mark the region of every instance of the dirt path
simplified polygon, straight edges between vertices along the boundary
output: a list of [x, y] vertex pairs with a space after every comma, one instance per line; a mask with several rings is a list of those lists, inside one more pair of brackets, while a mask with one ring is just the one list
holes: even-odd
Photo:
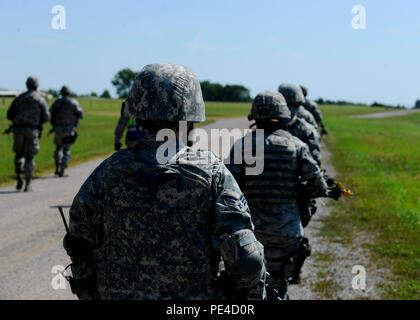
[[[56, 274], [52, 274], [52, 268], [58, 265], [65, 266], [70, 262], [62, 247], [62, 241], [64, 234], [64, 229], [57, 209], [59, 205], [64, 206], [66, 214], [75, 194], [83, 182], [102, 160], [94, 160], [68, 170], [69, 178], [56, 178], [51, 175], [34, 180], [33, 184], [34, 192], [28, 194], [15, 192], [14, 187], [0, 188], [0, 212], [1, 216], [0, 229], [0, 299], [74, 299], [67, 284], [65, 289], [54, 290], [51, 283]], [[322, 225], [322, 218], [330, 213], [330, 208], [320, 202], [318, 212], [306, 231], [309, 236], [314, 253], [307, 261], [304, 268], [308, 276], [300, 286], [291, 286], [290, 291], [291, 300], [321, 298], [313, 288], [319, 280], [320, 271], [332, 279], [338, 291], [331, 298], [351, 299], [362, 296], [376, 298], [376, 278], [369, 275], [367, 279], [367, 292], [355, 292], [351, 288], [351, 267], [356, 264], [369, 265], [369, 261], [364, 258], [366, 254], [358, 249], [354, 252], [337, 243], [328, 244], [323, 237], [317, 235], [319, 226]], [[211, 129], [224, 128], [228, 129], [239, 128], [248, 128], [249, 123], [245, 118], [220, 120], [203, 128], [209, 133]], [[232, 140], [223, 148], [225, 154], [216, 153], [222, 158], [227, 156]], [[215, 151], [215, 147], [218, 143], [216, 138], [209, 136], [210, 147]], [[323, 254], [329, 258], [327, 264], [314, 258]], [[327, 165], [328, 172], [333, 173], [332, 168]], [[329, 158], [324, 147], [324, 157]], [[204, 140], [203, 144], [196, 147], [206, 147]]]
[[420, 109], [413, 109], [411, 110], [392, 111], [386, 112], [382, 112], [367, 114], [364, 115], [350, 116], [350, 118], [361, 119], [374, 119], [385, 118], [401, 116], [410, 115], [408, 114], [416, 113], [420, 112]]

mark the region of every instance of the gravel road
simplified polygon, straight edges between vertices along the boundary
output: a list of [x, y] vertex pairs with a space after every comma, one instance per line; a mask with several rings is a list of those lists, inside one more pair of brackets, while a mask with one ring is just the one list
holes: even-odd
[[[62, 239], [65, 233], [64, 228], [56, 206], [62, 205], [67, 214], [73, 198], [83, 182], [93, 170], [103, 159], [99, 159], [68, 169], [68, 178], [57, 178], [51, 175], [36, 179], [33, 183], [34, 192], [28, 193], [15, 192], [14, 186], [0, 188], [0, 212], [2, 216], [0, 224], [0, 299], [75, 299], [66, 283], [66, 289], [53, 289], [52, 281], [60, 278], [53, 270], [54, 266], [65, 266], [70, 262], [62, 247]], [[319, 299], [317, 293], [313, 291], [313, 283], [317, 281], [317, 275], [321, 268], [332, 278], [339, 288], [337, 294], [332, 298], [343, 299], [349, 299], [361, 297], [377, 298], [375, 284], [380, 280], [380, 276], [368, 277], [366, 292], [355, 292], [351, 288], [351, 267], [356, 264], [368, 265], [367, 254], [360, 249], [352, 250], [344, 247], [338, 243], [329, 243], [317, 233], [322, 217], [329, 214], [330, 208], [320, 201], [318, 211], [314, 219], [306, 230], [306, 234], [310, 237], [313, 252], [330, 252], [335, 259], [327, 265], [320, 266], [311, 255], [304, 267], [307, 276], [302, 285], [290, 287], [290, 299]], [[220, 120], [203, 128], [208, 132], [212, 129], [219, 129], [248, 128], [249, 122], [245, 118]], [[208, 136], [209, 147], [222, 158], [227, 156], [232, 141], [222, 149], [225, 153], [221, 154], [216, 150], [219, 143], [215, 137]], [[204, 140], [195, 147], [206, 148], [206, 144]], [[327, 171], [333, 174], [331, 166], [327, 165]], [[328, 158], [328, 154], [324, 148], [324, 157]]]
[[364, 115], [350, 116], [350, 118], [361, 119], [372, 119], [387, 118], [392, 117], [403, 116], [415, 113], [420, 112], [420, 109], [414, 109], [410, 110], [392, 111], [386, 112], [382, 112], [367, 114]]

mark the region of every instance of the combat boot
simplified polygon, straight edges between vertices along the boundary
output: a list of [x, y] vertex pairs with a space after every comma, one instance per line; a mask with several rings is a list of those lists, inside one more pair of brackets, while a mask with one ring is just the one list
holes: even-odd
[[64, 177], [65, 175], [64, 174], [65, 168], [61, 167], [60, 168], [58, 172], [59, 177]]
[[17, 190], [21, 190], [23, 186], [23, 183], [22, 174], [18, 173], [17, 176], [17, 183], [16, 188]]
[[31, 180], [33, 179], [27, 178], [25, 182], [25, 187], [24, 192], [27, 192], [32, 191], [31, 184]]

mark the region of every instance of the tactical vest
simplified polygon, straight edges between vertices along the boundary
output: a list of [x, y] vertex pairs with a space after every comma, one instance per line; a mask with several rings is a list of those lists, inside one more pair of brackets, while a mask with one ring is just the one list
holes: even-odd
[[[248, 175], [242, 174], [240, 183], [245, 196], [251, 207], [254, 204], [296, 204], [296, 198], [298, 181], [297, 172], [298, 167], [297, 154], [298, 150], [289, 133], [283, 130], [279, 130], [264, 135], [264, 155], [257, 155], [257, 161], [264, 161], [264, 172], [260, 175]], [[253, 139], [253, 150], [255, 150], [255, 139]]]

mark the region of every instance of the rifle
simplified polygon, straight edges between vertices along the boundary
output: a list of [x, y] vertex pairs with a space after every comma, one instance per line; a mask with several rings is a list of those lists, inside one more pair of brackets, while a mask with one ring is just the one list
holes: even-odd
[[299, 183], [297, 191], [297, 203], [301, 219], [302, 226], [305, 227], [307, 226], [310, 220], [315, 213], [316, 213], [317, 209], [316, 201], [315, 200], [310, 198], [307, 193], [305, 184], [301, 183]]
[[2, 134], [7, 135], [5, 134], [10, 134], [14, 126], [12, 123], [8, 128], [3, 131]]
[[353, 192], [349, 189], [343, 186], [344, 185], [340, 182], [336, 182], [332, 177], [328, 176], [325, 169], [323, 171], [324, 178], [329, 188], [329, 197], [333, 198], [333, 199], [337, 200], [342, 196], [346, 197], [350, 197], [353, 196]]
[[72, 261], [65, 269], [62, 274], [69, 283], [71, 288], [72, 293], [77, 295], [80, 299], [80, 294], [84, 292], [89, 292], [89, 295], [94, 296], [96, 291], [96, 280], [94, 276], [90, 276], [82, 278], [76, 278], [72, 276], [69, 276], [64, 273], [67, 269], [75, 263], [77, 264], [80, 260], [91, 260], [92, 251], [92, 247], [82, 239], [78, 239], [69, 233], [69, 229], [61, 206], [59, 206], [58, 209], [62, 218], [65, 227], [66, 233], [64, 240], [64, 246], [66, 250]]

